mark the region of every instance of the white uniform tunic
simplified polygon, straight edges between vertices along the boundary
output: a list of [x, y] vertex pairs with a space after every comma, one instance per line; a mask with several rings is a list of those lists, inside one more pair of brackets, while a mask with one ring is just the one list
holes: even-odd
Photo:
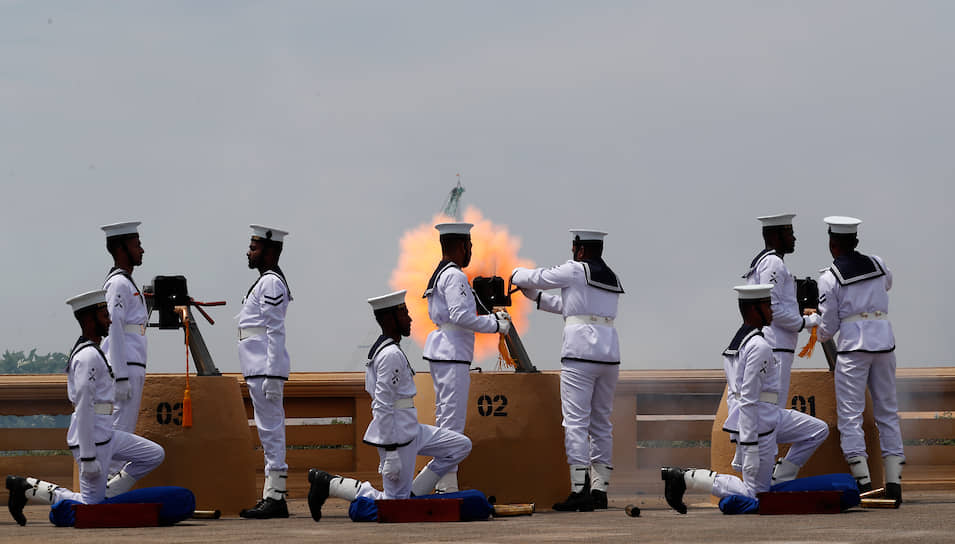
[[429, 318], [439, 328], [429, 333], [423, 351], [423, 358], [428, 361], [435, 391], [435, 422], [437, 427], [463, 433], [465, 427], [470, 380], [469, 369], [473, 356], [475, 332], [494, 333], [499, 329], [496, 317], [492, 315], [478, 316], [474, 294], [463, 271], [452, 261], [441, 261], [432, 276], [423, 297], [428, 301]]
[[93, 475], [80, 473], [80, 493], [64, 488], [56, 488], [53, 502], [66, 499], [74, 500], [87, 504], [95, 504], [104, 501], [109, 466], [111, 461], [127, 463], [125, 471], [134, 478], [139, 479], [160, 464], [164, 457], [163, 449], [158, 445], [146, 439], [124, 431], [114, 430], [112, 410], [114, 391], [113, 372], [103, 352], [91, 341], [81, 337], [71, 354], [67, 369], [68, 377], [68, 396], [74, 407], [67, 435], [67, 443], [77, 462], [94, 460], [99, 462], [101, 471]]
[[819, 309], [822, 315], [822, 322], [818, 336], [822, 342], [839, 334], [836, 343], [838, 352], [835, 373], [835, 382], [841, 446], [845, 457], [866, 456], [864, 435], [861, 428], [867, 385], [873, 402], [873, 414], [879, 433], [882, 455], [904, 456], [897, 407], [895, 373], [896, 367], [894, 334], [888, 317], [888, 291], [892, 285], [892, 274], [880, 257], [855, 253], [836, 258], [831, 267], [824, 271], [819, 280]]
[[798, 305], [795, 281], [785, 264], [783, 258], [770, 248], [759, 253], [751, 264], [750, 269], [743, 277], [750, 284], [774, 284], [771, 295], [773, 318], [771, 325], [763, 328], [765, 338], [772, 347], [780, 364], [779, 389], [779, 406], [784, 409], [790, 406], [789, 388], [791, 371], [799, 332], [804, 328], [805, 322]]
[[371, 348], [366, 371], [365, 387], [372, 399], [373, 421], [369, 424], [363, 439], [364, 443], [377, 447], [382, 464], [388, 451], [398, 451], [401, 461], [401, 469], [397, 480], [383, 479], [383, 491], [378, 491], [368, 482], [362, 482], [357, 496], [365, 496], [374, 499], [408, 499], [411, 492], [417, 455], [433, 456], [427, 467], [441, 477], [448, 472], [467, 456], [471, 449], [471, 441], [462, 434], [453, 431], [419, 423], [413, 401], [415, 395], [414, 372], [407, 358], [396, 342], [391, 338], [382, 335]]
[[545, 311], [562, 314], [565, 320], [561, 353], [561, 396], [567, 460], [570, 465], [611, 464], [612, 452], [612, 425], [610, 419], [615, 389], [619, 374], [620, 353], [618, 336], [612, 320], [616, 317], [618, 299], [623, 290], [616, 276], [601, 259], [587, 262], [569, 261], [556, 267], [534, 269], [516, 268], [512, 274], [511, 283], [521, 288], [540, 289], [561, 289], [560, 296], [541, 292], [538, 302], [538, 308]]
[[281, 272], [269, 270], [262, 274], [249, 290], [243, 301], [238, 321], [240, 339], [238, 345], [240, 368], [248, 386], [254, 410], [254, 417], [264, 452], [266, 473], [287, 471], [285, 440], [285, 417], [282, 399], [270, 400], [266, 398], [264, 389], [266, 378], [284, 382], [289, 378], [290, 360], [285, 343], [285, 318], [288, 305], [292, 299], [285, 279]]
[[104, 287], [111, 322], [109, 334], [102, 342], [102, 349], [107, 355], [117, 381], [128, 380], [130, 384], [131, 398], [116, 402], [114, 416], [114, 429], [133, 433], [138, 420], [147, 361], [147, 343], [145, 334], [148, 315], [143, 295], [131, 276], [121, 269], [115, 268], [108, 274]]

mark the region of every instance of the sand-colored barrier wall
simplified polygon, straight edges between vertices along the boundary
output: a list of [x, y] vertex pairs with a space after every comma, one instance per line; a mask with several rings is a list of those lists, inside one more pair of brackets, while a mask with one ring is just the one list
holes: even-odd
[[[496, 498], [498, 503], [536, 503], [539, 509], [549, 509], [553, 503], [563, 500], [570, 491], [569, 471], [564, 450], [558, 373], [521, 374], [510, 372], [473, 372], [471, 376], [465, 433], [472, 441], [472, 452], [459, 467], [459, 487], [478, 489]], [[434, 424], [434, 390], [430, 374], [420, 372], [416, 377], [417, 396], [415, 402], [421, 423]], [[419, 467], [428, 460], [419, 457]]]

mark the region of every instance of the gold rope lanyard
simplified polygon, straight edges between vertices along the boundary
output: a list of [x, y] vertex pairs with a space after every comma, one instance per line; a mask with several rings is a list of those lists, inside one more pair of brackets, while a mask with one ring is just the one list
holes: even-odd
[[815, 346], [817, 342], [817, 333], [818, 327], [812, 327], [810, 332], [810, 336], [806, 345], [802, 349], [799, 353], [799, 357], [804, 358], [811, 357]]
[[192, 428], [192, 407], [189, 374], [189, 326], [188, 309], [184, 306], [180, 306], [176, 308], [180, 313], [185, 331], [185, 351], [186, 355], [185, 360], [185, 387], [183, 401], [182, 405], [183, 407], [182, 427]]

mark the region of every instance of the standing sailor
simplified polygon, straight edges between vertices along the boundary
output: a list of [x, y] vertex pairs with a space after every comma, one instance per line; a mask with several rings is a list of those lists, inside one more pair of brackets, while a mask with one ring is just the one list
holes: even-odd
[[[116, 378], [114, 428], [129, 433], [134, 433], [138, 419], [146, 370], [147, 344], [145, 333], [148, 317], [144, 296], [132, 277], [134, 267], [142, 265], [144, 251], [138, 231], [139, 221], [110, 224], [100, 227], [105, 232], [107, 248], [115, 263], [107, 275], [104, 287], [111, 321], [110, 334], [103, 340], [102, 349], [106, 353]], [[108, 467], [111, 474], [117, 474], [123, 467], [115, 465]]]
[[284, 238], [289, 232], [259, 225], [251, 225], [252, 233], [247, 255], [249, 268], [258, 270], [260, 275], [245, 296], [238, 318], [238, 349], [240, 368], [246, 382], [253, 407], [254, 417], [265, 459], [265, 480], [262, 499], [254, 507], [240, 511], [240, 517], [261, 519], [274, 518], [287, 518], [286, 487], [288, 467], [286, 462], [285, 417], [283, 402], [284, 383], [289, 378], [290, 360], [285, 343], [285, 319], [288, 305], [292, 298], [286, 279], [278, 264], [283, 247]]
[[794, 252], [796, 239], [793, 229], [793, 219], [796, 215], [787, 213], [760, 217], [765, 248], [752, 260], [749, 270], [742, 276], [750, 284], [773, 284], [772, 297], [773, 320], [772, 325], [765, 328], [764, 333], [766, 339], [780, 363], [780, 384], [779, 406], [784, 409], [790, 405], [789, 388], [791, 371], [799, 331], [809, 330], [819, 324], [820, 316], [815, 313], [805, 316], [801, 315], [797, 301], [795, 281], [784, 261], [785, 256]]
[[[803, 443], [805, 447], [812, 447], [808, 454], [802, 456], [796, 447], [790, 449], [787, 456], [778, 460], [773, 474], [772, 483], [776, 484], [795, 479], [799, 470], [809, 456], [828, 436], [828, 427], [825, 422], [798, 411], [789, 409], [791, 372], [799, 331], [810, 330], [821, 322], [820, 314], [801, 315], [797, 301], [795, 281], [784, 261], [784, 256], [794, 252], [796, 239], [793, 229], [794, 214], [788, 213], [760, 217], [765, 248], [753, 260], [747, 273], [742, 276], [750, 284], [769, 284], [773, 286], [771, 294], [773, 319], [770, 325], [763, 328], [763, 334], [779, 364], [779, 392], [778, 399], [780, 420], [777, 426], [776, 439], [779, 444]], [[737, 399], [728, 394], [727, 401], [730, 411]], [[741, 452], [738, 448], [734, 466], [739, 466]]]
[[[369, 350], [365, 388], [371, 397], [373, 418], [364, 435], [363, 442], [376, 447], [380, 458], [379, 472], [383, 475], [383, 491], [378, 491], [370, 483], [334, 475], [315, 469], [309, 469], [310, 488], [308, 502], [313, 519], [320, 522], [322, 505], [329, 496], [352, 501], [359, 497], [368, 497], [374, 500], [385, 499], [406, 499], [413, 495], [419, 496], [430, 494], [441, 476], [464, 459], [471, 450], [471, 441], [461, 433], [419, 423], [413, 399], [416, 394], [414, 371], [399, 345], [401, 338], [410, 336], [412, 320], [405, 304], [405, 290], [367, 300], [383, 333]], [[413, 480], [416, 455], [433, 456], [433, 458]]]
[[[470, 264], [472, 249], [470, 233], [472, 223], [442, 223], [435, 226], [438, 231], [443, 256], [433, 274], [423, 295], [428, 301], [429, 317], [438, 328], [428, 334], [423, 351], [423, 358], [428, 361], [435, 392], [435, 421], [437, 427], [461, 433], [465, 428], [470, 379], [470, 367], [473, 357], [475, 332], [506, 334], [511, 324], [507, 312], [499, 312], [495, 315], [478, 316], [474, 294], [462, 269]], [[437, 492], [458, 492], [456, 465], [437, 482]]]
[[[755, 498], [757, 494], [769, 490], [773, 482], [774, 458], [777, 452], [777, 429], [782, 417], [778, 403], [779, 379], [779, 364], [764, 336], [764, 331], [774, 320], [771, 292], [774, 288], [774, 284], [758, 284], [734, 287], [738, 294], [738, 307], [744, 323], [722, 355], [728, 390], [726, 394], [738, 400], [731, 404], [723, 429], [738, 436], [738, 448], [742, 457], [742, 479], [732, 475], [719, 474], [708, 469], [686, 469], [663, 466], [661, 475], [665, 483], [665, 497], [669, 505], [683, 515], [687, 511], [682, 499], [687, 488], [703, 491], [719, 497], [738, 495]], [[825, 437], [811, 435], [801, 440], [794, 440], [788, 457], [798, 465], [805, 463]], [[822, 423], [822, 429], [826, 429], [825, 423], [805, 414], [801, 414], [813, 428]]]
[[873, 413], [878, 430], [884, 469], [886, 498], [901, 502], [901, 471], [905, 460], [897, 408], [895, 340], [893, 330], [888, 317], [888, 291], [892, 285], [892, 274], [880, 257], [865, 255], [856, 250], [858, 243], [857, 230], [861, 220], [849, 217], [832, 216], [823, 219], [829, 226], [829, 249], [834, 260], [832, 266], [824, 271], [819, 280], [819, 309], [823, 319], [818, 335], [820, 341], [826, 341], [838, 334], [835, 385], [840, 446], [861, 491], [869, 491], [871, 486], [862, 422], [867, 386], [872, 399]]
[[[113, 370], [99, 346], [101, 339], [110, 333], [110, 321], [105, 290], [98, 290], [81, 294], [67, 301], [81, 327], [82, 334], [72, 349], [66, 370], [68, 381], [68, 396], [74, 408], [67, 436], [67, 443], [78, 465], [80, 489], [78, 493], [51, 483], [29, 477], [7, 476], [6, 487], [9, 491], [8, 508], [19, 526], [26, 525], [23, 508], [28, 503], [52, 504], [62, 500], [72, 500], [86, 504], [99, 504], [108, 496], [118, 495], [131, 489], [135, 482], [157, 467], [164, 460], [164, 452], [161, 446], [142, 437], [114, 428], [113, 411], [114, 387]], [[111, 460], [122, 462], [126, 467], [121, 474], [108, 479], [106, 471]]]
[[[555, 267], [534, 269], [516, 268], [511, 275], [511, 284], [521, 288], [524, 295], [537, 302], [538, 309], [563, 315], [565, 321], [561, 354], [560, 389], [567, 461], [570, 466], [571, 492], [565, 501], [552, 505], [555, 511], [590, 511], [607, 508], [607, 494], [612, 468], [612, 426], [610, 418], [619, 371], [620, 358], [618, 334], [613, 325], [617, 313], [618, 299], [623, 289], [616, 275], [602, 259], [603, 242], [606, 232], [591, 230], [571, 229], [573, 260]], [[561, 295], [542, 293], [538, 289], [561, 289]]]

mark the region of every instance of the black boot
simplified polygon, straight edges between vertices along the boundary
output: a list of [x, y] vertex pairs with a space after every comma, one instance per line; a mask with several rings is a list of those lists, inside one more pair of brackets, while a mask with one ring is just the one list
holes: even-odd
[[574, 492], [570, 493], [566, 500], [553, 505], [553, 510], [558, 511], [566, 511], [571, 512], [575, 511], [586, 512], [591, 512], [595, 510], [594, 500], [589, 491], [585, 490], [581, 492]]
[[23, 509], [27, 502], [26, 491], [32, 487], [24, 478], [16, 476], [8, 475], [6, 479], [6, 487], [9, 491], [8, 502], [8, 508], [12, 516], [20, 526], [26, 525], [26, 519], [23, 513]]
[[885, 483], [885, 498], [890, 500], [894, 500], [898, 506], [898, 504], [902, 503], [901, 485], [898, 483]]
[[868, 483], [862, 484], [858, 484], [859, 492], [861, 493], [865, 493], [873, 490], [871, 482]]
[[565, 501], [559, 503], [555, 503], [552, 508], [556, 511], [570, 511], [591, 512], [595, 510], [594, 500], [591, 494], [589, 474], [587, 474], [584, 481], [584, 485], [580, 492], [571, 492]]
[[286, 500], [282, 499], [265, 498], [259, 501], [255, 507], [240, 511], [239, 515], [244, 518], [257, 519], [288, 518], [289, 516]]
[[308, 480], [310, 484], [307, 501], [313, 520], [317, 522], [321, 520], [322, 514], [321, 509], [329, 495], [329, 490], [330, 482], [333, 476], [326, 472], [315, 469], [309, 469], [308, 474]]
[[608, 499], [606, 491], [592, 490], [591, 494], [595, 509], [608, 509]]
[[661, 478], [665, 483], [665, 497], [668, 504], [675, 510], [682, 514], [686, 514], [687, 508], [683, 501], [683, 497], [686, 490], [686, 486], [683, 469], [674, 467], [663, 467], [661, 470]]

